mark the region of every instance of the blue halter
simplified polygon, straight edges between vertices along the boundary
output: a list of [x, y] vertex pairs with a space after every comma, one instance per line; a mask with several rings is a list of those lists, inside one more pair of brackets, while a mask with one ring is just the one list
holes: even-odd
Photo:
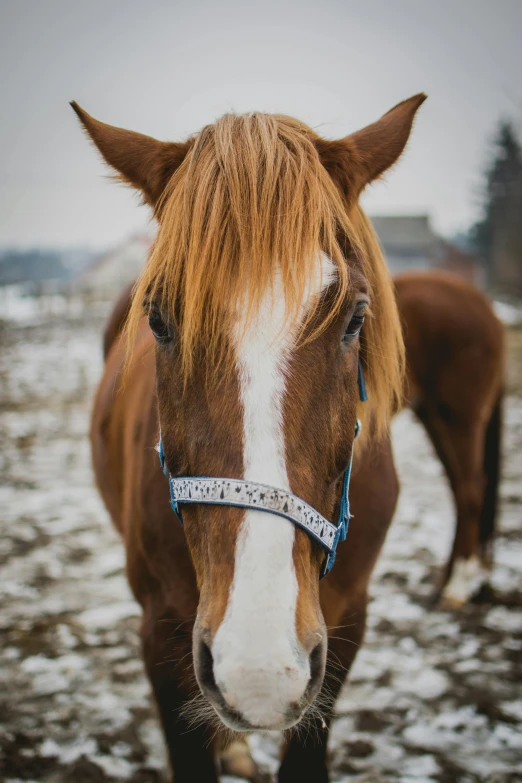
[[[182, 525], [183, 524], [180, 504], [188, 503], [197, 504], [226, 505], [262, 511], [282, 516], [301, 528], [322, 547], [326, 554], [320, 575], [321, 579], [328, 574], [334, 565], [338, 543], [346, 539], [350, 519], [349, 488], [352, 466], [353, 452], [344, 475], [339, 514], [337, 525], [327, 520], [307, 503], [290, 492], [269, 486], [239, 479], [214, 478], [201, 476], [197, 477], [174, 477], [169, 474], [166, 464], [161, 434], [158, 449], [162, 468], [169, 481], [171, 507]], [[358, 381], [359, 399], [364, 402], [368, 399], [362, 366], [359, 360], [358, 371]], [[357, 419], [354, 438], [359, 435], [361, 424]]]

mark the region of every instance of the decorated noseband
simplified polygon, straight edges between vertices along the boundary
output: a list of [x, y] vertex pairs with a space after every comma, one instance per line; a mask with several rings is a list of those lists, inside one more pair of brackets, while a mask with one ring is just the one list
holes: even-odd
[[[337, 525], [329, 521], [306, 502], [288, 491], [270, 486], [240, 479], [218, 478], [200, 476], [190, 477], [174, 477], [169, 474], [165, 461], [162, 439], [160, 433], [159, 454], [162, 468], [169, 480], [171, 507], [182, 524], [181, 504], [203, 504], [232, 506], [268, 512], [285, 518], [302, 529], [324, 549], [326, 556], [320, 575], [321, 579], [329, 573], [334, 564], [338, 542], [346, 539], [350, 519], [349, 488], [353, 456], [352, 452], [349, 464], [344, 474], [340, 507]], [[366, 387], [361, 364], [359, 361], [358, 372], [358, 388], [361, 401], [367, 401]], [[358, 436], [361, 428], [360, 421], [357, 419], [354, 438]]]

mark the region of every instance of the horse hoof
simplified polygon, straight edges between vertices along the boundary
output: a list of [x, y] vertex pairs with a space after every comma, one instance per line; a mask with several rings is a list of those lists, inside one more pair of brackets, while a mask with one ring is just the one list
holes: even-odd
[[454, 562], [450, 578], [448, 582], [444, 587], [441, 595], [440, 607], [444, 609], [458, 610], [471, 601], [482, 591], [489, 580], [490, 570], [475, 556], [466, 560], [462, 559], [458, 559]]
[[437, 609], [440, 611], [457, 611], [461, 610], [466, 603], [466, 601], [456, 597], [444, 595], [441, 595], [437, 604]]
[[235, 740], [228, 745], [220, 754], [222, 773], [228, 775], [248, 780], [249, 781], [254, 781], [256, 776], [256, 765], [251, 755], [247, 740]]

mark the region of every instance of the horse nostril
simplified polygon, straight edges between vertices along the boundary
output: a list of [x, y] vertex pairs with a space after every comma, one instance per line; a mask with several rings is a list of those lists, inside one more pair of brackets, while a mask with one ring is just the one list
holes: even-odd
[[[198, 643], [195, 659], [195, 667], [197, 680], [201, 689], [204, 694], [219, 711], [219, 713], [227, 726], [238, 731], [245, 731], [252, 728], [240, 712], [235, 709], [226, 701], [221, 690], [216, 681], [214, 670], [214, 659], [210, 648], [205, 641], [201, 639]], [[233, 723], [230, 723], [222, 717], [224, 716]]]
[[214, 693], [219, 693], [219, 689], [216, 683], [214, 675], [214, 662], [212, 653], [205, 641], [201, 640], [200, 639], [198, 655], [198, 664], [197, 668], [198, 678], [203, 686]]
[[313, 695], [318, 691], [322, 684], [325, 669], [326, 647], [322, 640], [312, 651], [309, 657], [310, 667], [310, 677], [306, 692], [306, 696]]

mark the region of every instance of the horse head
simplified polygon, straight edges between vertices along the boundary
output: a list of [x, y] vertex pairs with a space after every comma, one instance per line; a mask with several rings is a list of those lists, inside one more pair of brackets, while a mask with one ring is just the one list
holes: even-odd
[[[151, 205], [159, 224], [157, 239], [135, 292], [129, 320], [130, 334], [145, 313], [155, 339], [158, 412], [165, 462], [171, 476], [203, 476], [245, 480], [292, 493], [334, 522], [339, 514], [343, 477], [351, 458], [356, 418], [361, 418], [366, 436], [379, 436], [402, 393], [403, 344], [393, 292], [378, 243], [357, 201], [363, 189], [395, 163], [406, 145], [416, 111], [426, 96], [418, 95], [400, 104], [375, 123], [339, 141], [326, 141], [301, 122], [284, 116], [260, 114], [226, 115], [184, 143], [167, 143], [98, 122], [74, 105], [86, 130], [108, 164]], [[319, 580], [325, 552], [299, 526], [266, 510], [197, 503], [183, 507], [183, 523], [199, 589], [199, 607], [193, 635], [194, 667], [199, 686], [226, 725], [234, 729], [284, 729], [297, 723], [313, 702], [323, 684], [328, 634], [320, 607]], [[364, 368], [369, 401], [361, 407], [358, 392], [358, 363]]]

